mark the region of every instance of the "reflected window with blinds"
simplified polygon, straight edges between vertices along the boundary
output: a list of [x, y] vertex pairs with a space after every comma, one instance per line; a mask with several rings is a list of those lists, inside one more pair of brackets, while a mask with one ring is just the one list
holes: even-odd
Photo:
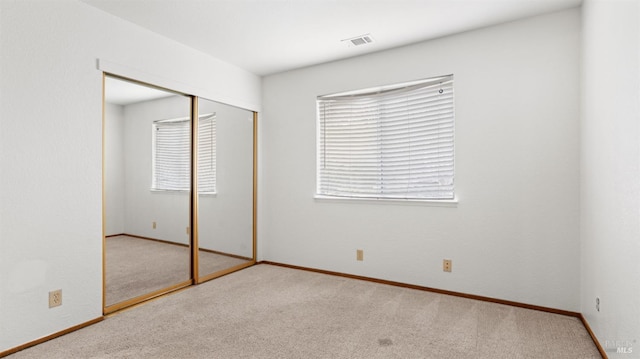
[[317, 97], [318, 124], [317, 193], [319, 197], [424, 200], [454, 200], [454, 99], [453, 74], [414, 82], [322, 96]]
[[[189, 118], [153, 121], [153, 142], [152, 189], [163, 191], [190, 191], [190, 162], [191, 130]], [[216, 193], [216, 114], [211, 114], [199, 116], [198, 127], [198, 192], [202, 194]]]

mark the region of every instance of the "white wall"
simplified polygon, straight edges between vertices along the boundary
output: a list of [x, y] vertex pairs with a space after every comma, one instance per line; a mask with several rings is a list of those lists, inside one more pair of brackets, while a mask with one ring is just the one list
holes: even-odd
[[[0, 352], [101, 316], [102, 312], [102, 73], [96, 69], [96, 59], [101, 58], [123, 65], [224, 96], [227, 102], [260, 107], [260, 81], [258, 77], [79, 2], [71, 0], [49, 1], [0, 1], [0, 174]], [[62, 307], [47, 309], [48, 291], [62, 288], [64, 301]]]
[[125, 170], [124, 163], [125, 158], [124, 143], [124, 110], [123, 106], [112, 104], [106, 104], [105, 109], [104, 137], [105, 179], [104, 187], [105, 189], [105, 235], [112, 235], [125, 233]]
[[[617, 342], [631, 342], [633, 355], [619, 353], [619, 357], [640, 357], [640, 281], [640, 152], [640, 4], [636, 1], [587, 1], [583, 4], [583, 85], [581, 137], [581, 237], [582, 241], [581, 260], [581, 310], [604, 348], [613, 351], [609, 357], [616, 357]], [[600, 297], [600, 312], [596, 311], [595, 297]]]
[[[262, 180], [259, 225], [261, 257], [267, 260], [354, 274], [575, 311], [579, 310], [579, 98], [580, 10], [573, 9], [370, 55], [269, 76], [263, 79], [263, 117], [261, 134]], [[436, 76], [455, 74], [456, 108], [456, 188], [459, 204], [455, 208], [424, 205], [314, 200], [315, 182], [316, 96], [331, 93]], [[443, 258], [453, 259], [453, 273], [445, 273], [441, 270]], [[364, 262], [356, 262], [356, 251], [364, 249]]]

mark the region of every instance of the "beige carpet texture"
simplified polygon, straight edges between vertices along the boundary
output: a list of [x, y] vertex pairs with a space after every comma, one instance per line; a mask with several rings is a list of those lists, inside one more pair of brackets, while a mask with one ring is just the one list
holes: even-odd
[[571, 359], [600, 358], [596, 347], [579, 319], [572, 317], [464, 298], [264, 264], [260, 264], [115, 314], [99, 323], [11, 355], [10, 359], [37, 358], [372, 358], [509, 358], [554, 358]]

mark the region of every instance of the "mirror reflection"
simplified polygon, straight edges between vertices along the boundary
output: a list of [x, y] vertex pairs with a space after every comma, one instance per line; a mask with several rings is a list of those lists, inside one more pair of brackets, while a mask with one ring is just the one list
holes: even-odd
[[198, 271], [200, 280], [205, 280], [253, 261], [253, 136], [254, 127], [253, 112], [201, 98], [198, 101], [199, 124], [198, 129], [198, 241]]
[[105, 307], [155, 294], [191, 283], [190, 223], [191, 101], [189, 97], [106, 76], [105, 81], [104, 153], [105, 215]]

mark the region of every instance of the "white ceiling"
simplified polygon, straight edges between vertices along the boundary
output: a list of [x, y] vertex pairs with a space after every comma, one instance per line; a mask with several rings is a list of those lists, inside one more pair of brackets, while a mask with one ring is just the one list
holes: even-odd
[[151, 87], [141, 85], [131, 82], [110, 77], [106, 77], [105, 82], [105, 102], [118, 105], [127, 105], [139, 102], [167, 97], [175, 95], [174, 93], [156, 89]]
[[[531, 16], [579, 6], [582, 0], [125, 0], [80, 0], [86, 3], [227, 62], [259, 75], [267, 75], [292, 69], [387, 49]], [[364, 46], [350, 47], [342, 40], [370, 33], [376, 42]]]

